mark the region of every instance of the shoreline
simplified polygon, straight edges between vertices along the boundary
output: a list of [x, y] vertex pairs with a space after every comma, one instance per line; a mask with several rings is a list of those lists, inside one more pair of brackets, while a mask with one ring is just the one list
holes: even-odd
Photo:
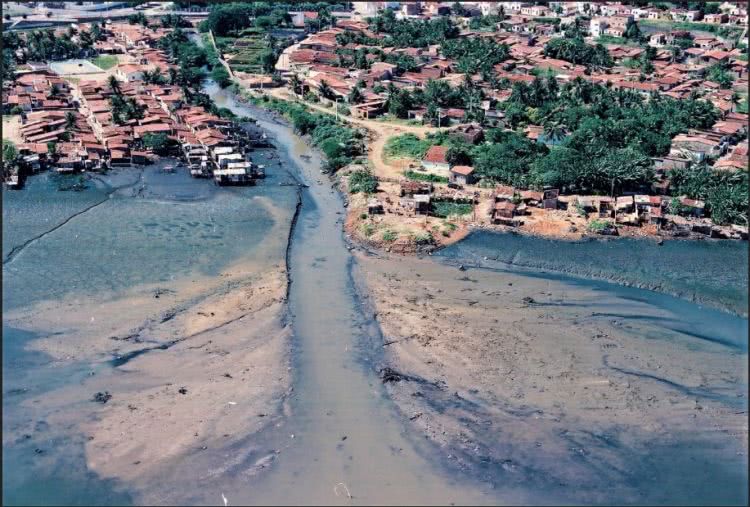
[[[499, 226], [476, 226], [469, 224], [463, 224], [448, 238], [441, 238], [437, 244], [420, 246], [413, 242], [397, 244], [371, 240], [361, 237], [357, 230], [356, 224], [360, 221], [358, 215], [362, 210], [356, 209], [351, 205], [353, 194], [349, 194], [342, 181], [341, 173], [347, 171], [346, 167], [335, 173], [325, 173], [334, 188], [343, 198], [346, 215], [343, 226], [345, 240], [350, 247], [386, 254], [393, 253], [410, 257], [431, 256], [450, 247], [458, 244], [477, 233], [487, 233], [499, 236], [506, 234], [569, 244], [584, 244], [590, 242], [606, 243], [621, 240], [645, 241], [654, 244], [661, 245], [666, 242], [706, 242], [710, 243], [746, 241], [707, 237], [692, 233], [686, 237], [668, 235], [630, 234], [615, 236], [605, 236], [585, 233], [581, 233], [576, 237], [541, 234], [518, 228]], [[554, 269], [531, 265], [515, 264], [505, 264], [531, 270], [538, 270], [544, 273], [555, 273], [580, 278], [586, 280], [596, 280], [621, 286], [646, 290], [675, 297], [698, 304], [703, 304], [731, 314], [747, 318], [748, 313], [739, 307], [732, 307], [726, 304], [678, 291], [664, 290], [661, 283], [653, 284], [605, 275], [581, 274], [573, 269], [569, 270]], [[292, 126], [284, 116], [274, 110], [265, 108], [259, 104], [251, 103], [241, 94], [232, 92], [236, 100], [246, 106], [261, 110], [277, 123], [293, 130]], [[321, 151], [309, 144], [308, 136], [301, 136], [307, 147], [325, 158]]]
[[[546, 210], [533, 209], [531, 213], [525, 216], [522, 225], [511, 227], [462, 218], [457, 219], [458, 229], [447, 237], [433, 236], [432, 249], [438, 249], [458, 243], [467, 235], [479, 230], [501, 233], [512, 233], [562, 241], [580, 241], [588, 238], [601, 239], [639, 238], [652, 239], [660, 243], [669, 240], [704, 240], [708, 239], [746, 241], [740, 237], [714, 237], [694, 231], [662, 231], [653, 226], [633, 226], [622, 224], [616, 225], [619, 233], [615, 235], [596, 234], [587, 230], [587, 221], [574, 215], [550, 216]], [[367, 214], [366, 197], [357, 200], [357, 206], [348, 206], [346, 225], [348, 232], [362, 241], [387, 251], [409, 254], [427, 252], [426, 248], [414, 241], [413, 220], [388, 214], [367, 217], [382, 222], [386, 216], [390, 220], [388, 228], [402, 227], [407, 233], [406, 237], [399, 238], [396, 245], [386, 241], [375, 241], [359, 233], [360, 226], [366, 223], [359, 214]], [[264, 96], [283, 101], [298, 103], [313, 113], [335, 115], [334, 111], [302, 101], [292, 101], [285, 88], [269, 89], [267, 93], [257, 89], [246, 92], [253, 98]], [[397, 132], [410, 132], [406, 126], [393, 125], [375, 120], [367, 120], [378, 127], [365, 124], [362, 120], [343, 116], [341, 121], [352, 126], [364, 129], [370, 138], [382, 135], [377, 130], [392, 128]], [[338, 183], [350, 172], [349, 168], [360, 165], [353, 163], [328, 176]], [[487, 213], [488, 202], [481, 199], [475, 206], [475, 213]], [[284, 116], [253, 101], [252, 105], [286, 121]], [[392, 177], [382, 179], [376, 174], [381, 186], [392, 186]], [[233, 92], [239, 101], [248, 103], [245, 93]], [[380, 190], [371, 196], [379, 197], [383, 194], [394, 197], [386, 191]], [[354, 197], [342, 190], [348, 203]], [[375, 144], [381, 144], [388, 139], [377, 138]], [[700, 225], [689, 220], [687, 224]], [[712, 224], [712, 228], [723, 227]], [[368, 158], [368, 163], [372, 165], [373, 161]], [[415, 218], [425, 218], [420, 215]]]

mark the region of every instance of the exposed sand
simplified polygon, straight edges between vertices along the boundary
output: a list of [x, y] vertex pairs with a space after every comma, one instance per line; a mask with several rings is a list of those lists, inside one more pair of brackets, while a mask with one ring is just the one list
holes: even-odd
[[613, 481], [613, 488], [622, 486], [623, 450], [640, 451], [644, 441], [670, 442], [671, 436], [689, 433], [721, 437], [738, 451], [747, 447], [747, 414], [699, 394], [705, 392], [738, 400], [747, 387], [747, 367], [745, 354], [728, 354], [726, 348], [683, 335], [678, 346], [668, 336], [654, 337], [661, 329], [647, 321], [595, 314], [611, 312], [669, 319], [668, 313], [641, 302], [628, 301], [583, 287], [505, 273], [473, 270], [463, 271], [425, 259], [372, 257], [357, 253], [357, 269], [370, 294], [364, 301], [373, 308], [384, 334], [386, 365], [420, 380], [389, 383], [389, 390], [401, 412], [461, 465], [499, 464], [495, 469], [538, 472], [532, 475], [561, 484], [576, 484], [583, 491], [605, 475]]
[[[282, 403], [290, 383], [288, 350], [289, 328], [282, 324], [287, 276], [282, 268], [228, 285], [232, 287], [202, 298], [194, 287], [171, 288], [157, 299], [142, 290], [135, 296], [115, 299], [99, 304], [79, 301], [74, 308], [49, 304], [9, 318], [10, 325], [33, 331], [52, 328], [63, 329], [64, 334], [34, 341], [34, 347], [64, 362], [75, 360], [97, 361], [131, 351], [163, 346], [169, 348], [153, 350], [138, 356], [113, 369], [100, 362], [94, 374], [80, 385], [66, 387], [29, 401], [28, 408], [40, 403], [41, 409], [52, 413], [45, 421], [53, 428], [63, 429], [81, 423], [79, 429], [87, 436], [86, 451], [88, 467], [101, 475], [136, 482], [145, 481], [162, 466], [203, 446], [227, 445], [261, 429], [281, 414]], [[112, 399], [105, 404], [90, 402], [95, 392], [112, 393]], [[89, 325], [91, 313], [108, 325]], [[7, 434], [6, 439], [18, 438]]]
[[20, 134], [20, 115], [3, 115], [2, 120], [2, 136], [4, 140], [13, 142], [16, 145], [23, 143], [23, 140]]
[[[280, 420], [291, 384], [289, 347], [291, 330], [286, 321], [287, 276], [283, 254], [289, 229], [289, 210], [279, 209], [268, 200], [260, 197], [257, 204], [265, 206], [277, 224], [253, 258], [260, 261], [238, 260], [216, 276], [201, 275], [155, 284], [137, 286], [123, 293], [69, 296], [6, 312], [4, 324], [42, 335], [26, 347], [46, 353], [52, 362], [41, 372], [45, 375], [68, 374], [72, 367], [82, 379], [61, 381], [62, 386], [21, 402], [22, 417], [16, 417], [3, 436], [4, 446], [31, 438], [46, 451], [35, 458], [39, 467], [57, 468], [55, 454], [65, 450], [63, 442], [81, 442], [88, 468], [104, 478], [116, 478], [136, 498], [148, 503], [158, 500], [164, 476], [177, 465], [189, 468], [199, 454], [203, 464], [224, 462], [223, 451]], [[99, 392], [113, 395], [105, 404], [92, 401]], [[41, 424], [47, 429], [44, 435], [35, 430]]]

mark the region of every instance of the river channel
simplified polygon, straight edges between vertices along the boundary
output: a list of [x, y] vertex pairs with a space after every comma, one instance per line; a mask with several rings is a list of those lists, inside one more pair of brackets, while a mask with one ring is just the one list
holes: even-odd
[[[500, 480], [484, 481], [447, 465], [442, 451], [412, 428], [389, 397], [377, 373], [382, 361], [382, 338], [377, 323], [363, 309], [353, 278], [353, 258], [341, 227], [347, 210], [340, 194], [321, 171], [321, 156], [271, 114], [239, 102], [232, 93], [209, 82], [205, 88], [219, 106], [256, 119], [278, 149], [267, 157], [267, 180], [256, 187], [226, 190], [182, 175], [164, 175], [153, 169], [111, 176], [80, 195], [55, 192], [47, 175], [34, 177], [27, 188], [3, 203], [4, 268], [3, 309], [66, 308], [110, 308], [90, 301], [92, 293], [104, 299], [150, 283], [178, 292], [184, 284], [205, 280], [205, 289], [191, 292], [191, 304], [230, 289], [215, 281], [229, 264], [251, 259], [253, 278], [287, 263], [288, 293], [283, 322], [291, 327], [288, 368], [291, 388], [282, 403], [283, 417], [222, 447], [209, 440], [149, 474], [148, 481], [134, 482], [100, 477], [89, 468], [92, 462], [107, 471], [106, 457], [92, 455], [83, 427], [91, 428], [93, 418], [65, 416], [65, 426], [51, 434], [54, 417], [70, 411], [62, 406], [72, 399], [73, 408], [91, 406], [92, 387], [117, 381], [137, 370], [140, 360], [156, 360], [168, 351], [145, 351], [131, 362], [113, 360], [108, 348], [94, 354], [65, 348], [65, 359], [27, 350], [28, 343], [56, 336], [54, 325], [41, 335], [11, 327], [3, 320], [4, 435], [3, 446], [3, 501], [7, 504], [114, 504], [147, 503], [226, 505], [255, 504], [547, 504], [576, 499], [553, 488], [535, 488]], [[722, 332], [737, 338], [739, 355], [747, 352], [746, 319], [732, 317], [732, 325]], [[256, 320], [241, 325], [248, 334], [266, 330]], [[58, 408], [44, 396], [64, 386]], [[71, 323], [58, 316], [53, 322], [63, 333]], [[723, 487], [733, 489], [740, 482], [732, 476]], [[737, 373], [746, 391], [747, 371]], [[133, 304], [122, 312], [138, 312], [140, 307]], [[478, 265], [486, 253], [477, 249]], [[668, 490], [674, 477], [663, 478]], [[92, 309], [91, 327], [99, 315]], [[231, 399], [232, 408], [244, 400]], [[739, 497], [731, 492], [727, 504]], [[187, 393], [200, 392], [190, 384]], [[744, 398], [737, 409], [747, 409]], [[142, 425], [137, 432], [152, 431]]]

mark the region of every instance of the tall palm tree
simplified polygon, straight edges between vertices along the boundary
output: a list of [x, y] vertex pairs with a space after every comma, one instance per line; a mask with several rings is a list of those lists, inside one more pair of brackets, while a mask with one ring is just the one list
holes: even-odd
[[112, 92], [119, 95], [120, 91], [120, 84], [116, 77], [112, 74], [108, 79], [108, 85]]
[[319, 89], [319, 93], [322, 97], [330, 100], [333, 96], [333, 91], [329, 85], [326, 80], [321, 80], [320, 86]]
[[301, 81], [298, 75], [297, 74], [293, 74], [290, 79], [290, 83], [292, 90], [295, 95], [297, 95], [301, 94], [300, 91]]

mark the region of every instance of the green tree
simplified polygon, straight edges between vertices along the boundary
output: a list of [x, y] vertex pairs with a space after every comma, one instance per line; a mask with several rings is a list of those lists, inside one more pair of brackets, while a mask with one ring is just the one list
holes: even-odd
[[119, 95], [120, 91], [120, 84], [116, 77], [114, 75], [110, 75], [108, 79], [108, 85], [113, 94]]
[[318, 92], [321, 97], [330, 100], [334, 100], [335, 96], [332, 89], [329, 85], [326, 80], [321, 80]]
[[220, 65], [215, 66], [211, 72], [211, 77], [221, 88], [225, 88], [232, 83], [230, 76], [228, 72], [223, 65], [219, 64]]
[[167, 135], [162, 133], [155, 134], [151, 133], [147, 133], [143, 136], [142, 141], [145, 147], [151, 149], [157, 154], [164, 153], [169, 146], [169, 140]]
[[69, 111], [65, 113], [65, 129], [69, 131], [73, 130], [76, 124], [76, 119], [77, 121], [76, 114], [71, 111]]
[[359, 87], [355, 86], [352, 89], [347, 98], [348, 102], [352, 104], [358, 104], [360, 103], [365, 99]]
[[16, 65], [15, 58], [12, 50], [5, 48], [2, 52], [2, 65], [1, 74], [2, 82], [10, 82], [14, 81], [15, 77]]
[[12, 142], [3, 138], [2, 143], [2, 159], [4, 167], [9, 169], [14, 166], [17, 162], [18, 156], [18, 152], [16, 147], [13, 142]]

